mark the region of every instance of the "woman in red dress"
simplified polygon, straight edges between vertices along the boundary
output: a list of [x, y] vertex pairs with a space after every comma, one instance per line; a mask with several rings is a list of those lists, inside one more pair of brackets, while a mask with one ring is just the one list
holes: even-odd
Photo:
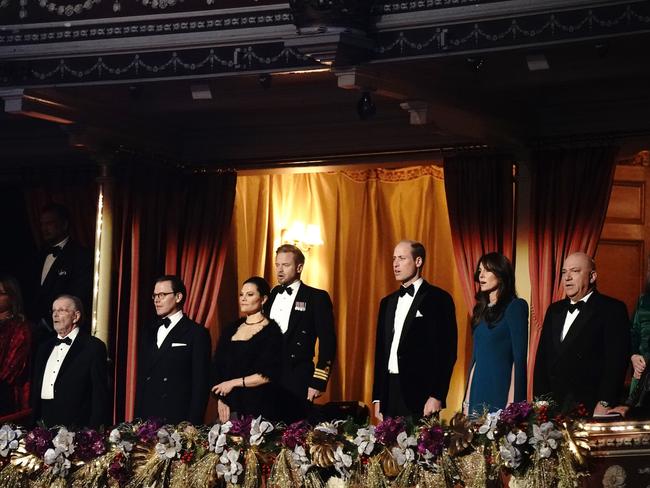
[[23, 314], [23, 307], [22, 296], [18, 283], [12, 276], [0, 272], [0, 416], [20, 411], [29, 407], [29, 380], [31, 337], [31, 329]]

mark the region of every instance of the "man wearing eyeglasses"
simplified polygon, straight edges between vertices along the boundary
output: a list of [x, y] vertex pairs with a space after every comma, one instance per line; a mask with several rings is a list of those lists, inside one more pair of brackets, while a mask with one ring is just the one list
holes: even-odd
[[110, 423], [110, 412], [109, 383], [107, 371], [107, 351], [104, 342], [79, 329], [83, 319], [83, 305], [78, 297], [70, 295], [61, 295], [53, 302], [51, 314], [57, 337], [49, 339], [39, 349], [35, 359], [31, 389], [31, 403], [34, 420], [41, 421], [48, 427], [62, 425], [71, 428], [91, 427], [96, 428]]
[[202, 424], [209, 392], [209, 380], [211, 343], [208, 331], [202, 326], [189, 319], [183, 312], [183, 307], [187, 294], [185, 286], [178, 276], [166, 275], [156, 280], [152, 297], [158, 320], [139, 331], [139, 347], [137, 367], [138, 375], [136, 393], [135, 417], [143, 419], [157, 418], [169, 423], [176, 424], [182, 421], [188, 421], [194, 424]]

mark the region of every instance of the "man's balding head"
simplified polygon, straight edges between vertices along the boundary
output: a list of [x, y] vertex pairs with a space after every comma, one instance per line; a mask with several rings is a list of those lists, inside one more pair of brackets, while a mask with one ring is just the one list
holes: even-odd
[[572, 302], [576, 302], [580, 300], [595, 288], [597, 274], [594, 260], [589, 256], [582, 252], [577, 252], [569, 255], [564, 262], [562, 269], [562, 283], [566, 295]]

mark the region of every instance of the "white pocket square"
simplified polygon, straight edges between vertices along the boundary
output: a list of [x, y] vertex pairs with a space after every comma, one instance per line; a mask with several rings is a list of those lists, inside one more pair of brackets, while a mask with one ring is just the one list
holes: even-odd
[[420, 317], [424, 317], [423, 316], [419, 310], [417, 311], [416, 312], [416, 318]]
[[173, 343], [172, 342], [171, 347], [185, 347], [188, 345], [185, 343]]

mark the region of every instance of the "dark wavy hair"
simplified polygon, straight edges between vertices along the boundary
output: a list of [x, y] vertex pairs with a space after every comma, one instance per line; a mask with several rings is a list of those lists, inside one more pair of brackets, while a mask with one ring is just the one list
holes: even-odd
[[478, 283], [480, 274], [479, 270], [481, 263], [487, 271], [494, 273], [498, 280], [497, 297], [497, 303], [493, 306], [489, 306], [489, 292], [484, 292], [479, 288], [475, 296], [477, 302], [473, 309], [472, 322], [472, 328], [475, 328], [483, 319], [487, 322], [489, 327], [493, 327], [502, 317], [506, 307], [512, 300], [517, 297], [515, 286], [515, 281], [514, 270], [509, 260], [501, 254], [496, 252], [492, 252], [482, 256], [477, 264], [474, 276], [474, 281]]
[[255, 285], [261, 297], [265, 296], [269, 299], [271, 293], [270, 286], [267, 281], [263, 278], [258, 276], [253, 276], [244, 281], [243, 284], [251, 283], [251, 284]]

